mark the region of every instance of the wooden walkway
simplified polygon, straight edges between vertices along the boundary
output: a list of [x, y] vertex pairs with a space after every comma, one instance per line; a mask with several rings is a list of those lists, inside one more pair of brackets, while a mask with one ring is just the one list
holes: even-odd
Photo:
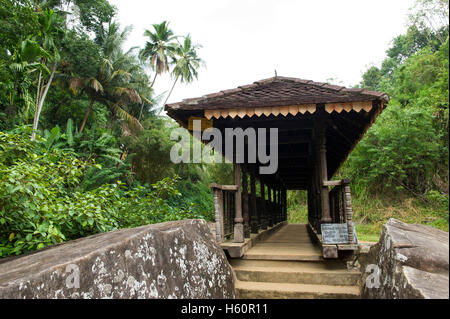
[[284, 226], [265, 240], [257, 244], [248, 251], [242, 258], [245, 259], [272, 260], [289, 260], [310, 261], [323, 260], [322, 253], [319, 247], [312, 242], [307, 231], [306, 225], [298, 224], [289, 224]]
[[348, 270], [345, 262], [340, 260], [323, 260], [321, 249], [311, 241], [305, 225], [295, 224], [289, 224], [283, 226], [265, 240], [257, 243], [240, 258], [231, 258], [230, 262], [236, 276], [236, 288], [237, 296], [241, 298], [358, 298], [360, 294], [358, 283], [360, 272], [356, 270]]

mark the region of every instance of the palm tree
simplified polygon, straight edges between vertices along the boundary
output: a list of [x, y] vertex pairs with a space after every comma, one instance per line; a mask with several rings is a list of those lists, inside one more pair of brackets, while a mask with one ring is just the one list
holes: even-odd
[[125, 110], [125, 106], [131, 103], [142, 103], [142, 99], [130, 80], [132, 76], [132, 73], [136, 71], [136, 64], [129, 52], [123, 53], [122, 46], [130, 29], [126, 28], [121, 32], [118, 24], [112, 23], [104, 34], [100, 36], [98, 40], [102, 47], [102, 62], [94, 77], [84, 78], [72, 78], [69, 83], [70, 88], [75, 92], [79, 89], [83, 90], [90, 98], [90, 103], [78, 133], [82, 133], [95, 101], [103, 104], [108, 107], [113, 114], [118, 117], [127, 121], [130, 127], [142, 129], [142, 126], [137, 119]]
[[44, 64], [48, 61], [54, 62], [53, 63], [47, 83], [45, 84], [42, 77], [42, 71], [39, 72], [36, 96], [36, 103], [35, 114], [33, 122], [33, 131], [31, 139], [35, 141], [36, 132], [38, 125], [40, 114], [50, 86], [54, 77], [60, 56], [59, 55], [59, 49], [56, 44], [57, 40], [61, 39], [64, 34], [64, 30], [61, 26], [62, 22], [61, 18], [52, 10], [45, 9], [39, 16], [39, 20], [40, 30], [38, 39], [41, 44], [43, 49], [49, 52], [53, 55], [49, 58], [42, 56], [42, 63]]
[[181, 83], [189, 83], [198, 78], [198, 74], [197, 70], [205, 63], [197, 56], [197, 49], [202, 47], [199, 45], [192, 44], [190, 35], [187, 35], [184, 40], [182, 45], [177, 46], [172, 57], [172, 63], [175, 64], [171, 75], [175, 77], [175, 80], [167, 97], [163, 105], [166, 104], [179, 78], [181, 78]]
[[[23, 40], [17, 48], [13, 51], [12, 62], [9, 66], [14, 79], [14, 91], [17, 91], [17, 95], [23, 99], [25, 103], [25, 110], [23, 111], [24, 121], [28, 123], [28, 118], [30, 106], [33, 104], [33, 99], [29, 91], [32, 84], [32, 80], [31, 75], [38, 71], [42, 76], [42, 73], [50, 73], [50, 72], [45, 64], [41, 62], [43, 58], [49, 58], [51, 57], [50, 53], [43, 49], [37, 41], [30, 37], [26, 38], [28, 39]], [[10, 103], [13, 103], [12, 98], [11, 99]], [[12, 93], [11, 97], [13, 97]]]
[[[143, 35], [149, 37], [149, 41], [146, 42], [144, 49], [141, 50], [139, 55], [142, 60], [149, 60], [151, 66], [154, 70], [155, 74], [152, 82], [150, 88], [153, 88], [157, 76], [165, 72], [169, 72], [169, 66], [168, 57], [173, 54], [177, 46], [177, 42], [174, 42], [177, 38], [169, 27], [167, 22], [165, 21], [159, 24], [153, 24], [154, 32], [146, 30]], [[142, 115], [142, 106], [141, 108], [139, 118], [140, 119]]]

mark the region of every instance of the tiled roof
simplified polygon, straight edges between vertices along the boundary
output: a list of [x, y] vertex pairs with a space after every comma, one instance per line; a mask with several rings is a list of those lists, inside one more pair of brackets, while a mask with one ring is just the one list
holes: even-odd
[[193, 110], [216, 109], [240, 107], [251, 107], [280, 106], [316, 103], [333, 103], [359, 101], [372, 101], [377, 100], [387, 103], [389, 99], [388, 95], [382, 92], [371, 91], [361, 88], [350, 88], [295, 78], [276, 76], [236, 88], [205, 95], [201, 97], [185, 99], [180, 102], [165, 105], [165, 110]]

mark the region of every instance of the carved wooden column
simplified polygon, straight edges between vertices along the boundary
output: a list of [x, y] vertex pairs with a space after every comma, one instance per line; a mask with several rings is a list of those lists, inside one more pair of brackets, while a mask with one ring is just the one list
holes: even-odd
[[278, 217], [278, 190], [275, 185], [274, 190], [274, 212], [275, 224], [277, 224], [279, 222]]
[[279, 222], [283, 221], [282, 220], [282, 189], [280, 185], [278, 190], [279, 198], [278, 203], [279, 201], [278, 208]]
[[223, 212], [223, 193], [222, 189], [213, 186], [214, 198], [215, 222], [216, 228], [216, 241], [221, 244], [224, 240], [224, 233]]
[[273, 219], [272, 202], [271, 204], [272, 198], [272, 194], [271, 187], [268, 183], [267, 187], [268, 189], [268, 201], [267, 213], [268, 226], [271, 227], [273, 226]]
[[261, 204], [261, 209], [260, 213], [261, 217], [261, 227], [263, 230], [267, 229], [267, 213], [265, 205], [265, 187], [264, 182], [262, 177], [260, 176], [260, 184]]
[[283, 201], [282, 192], [282, 188], [280, 185], [279, 192], [279, 222], [282, 222], [283, 220]]
[[323, 185], [323, 181], [324, 182], [328, 181], [328, 176], [326, 154], [326, 138], [325, 134], [326, 130], [325, 124], [323, 122], [319, 122], [320, 124], [319, 129], [318, 144], [320, 171], [319, 169], [320, 177], [320, 188], [322, 208], [322, 216], [321, 223], [331, 223], [332, 220], [330, 215], [329, 192], [328, 186]]
[[251, 233], [258, 233], [259, 226], [259, 222], [257, 206], [256, 197], [256, 180], [254, 167], [251, 167], [250, 170], [250, 193], [251, 191], [250, 198], [252, 208], [251, 223]]
[[248, 185], [247, 172], [247, 168], [246, 164], [242, 164], [242, 200], [243, 204], [242, 206], [244, 225], [244, 237], [249, 239], [250, 235], [250, 220], [248, 194]]
[[244, 242], [244, 230], [242, 213], [241, 188], [241, 173], [240, 164], [234, 162], [234, 181], [237, 188], [235, 195], [235, 214], [234, 223], [235, 221], [234, 230], [234, 242], [239, 243]]
[[353, 212], [352, 211], [351, 194], [350, 185], [350, 181], [346, 178], [344, 181], [343, 179], [344, 191], [345, 215], [347, 224], [348, 234], [348, 239], [350, 244], [354, 244], [354, 234], [352, 216]]

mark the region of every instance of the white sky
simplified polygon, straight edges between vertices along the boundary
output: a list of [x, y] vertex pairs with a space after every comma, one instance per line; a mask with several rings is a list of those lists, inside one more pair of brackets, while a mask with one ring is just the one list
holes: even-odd
[[[203, 46], [198, 55], [206, 62], [206, 68], [199, 69], [199, 80], [187, 85], [178, 82], [168, 102], [177, 102], [185, 98], [195, 97], [235, 87], [273, 76], [276, 68], [278, 76], [288, 76], [323, 82], [333, 77], [335, 83], [347, 86], [354, 85], [360, 82], [363, 72], [372, 64], [379, 66], [392, 39], [396, 36], [406, 31], [406, 19], [409, 8], [413, 6], [415, 0], [270, 0], [166, 0], [160, 1], [138, 0], [110, 0], [118, 9], [118, 19], [122, 26], [134, 25], [125, 49], [132, 46], [144, 47], [146, 39], [143, 35], [145, 29], [152, 29], [152, 24], [167, 20], [175, 34], [182, 35], [190, 33], [193, 41]], [[155, 93], [159, 94], [169, 90], [172, 84], [171, 76], [158, 77], [155, 83]]]

